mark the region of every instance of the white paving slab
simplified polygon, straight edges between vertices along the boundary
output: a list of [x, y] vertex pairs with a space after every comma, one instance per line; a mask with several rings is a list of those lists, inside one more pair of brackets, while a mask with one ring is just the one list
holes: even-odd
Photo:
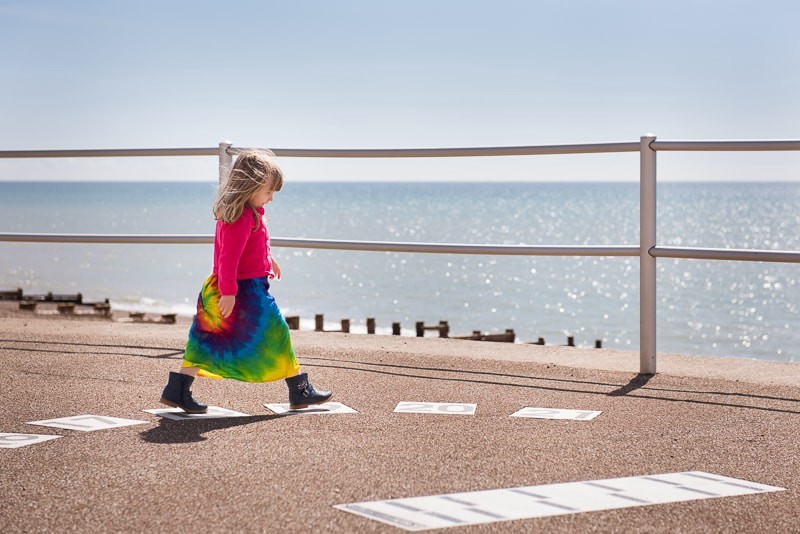
[[527, 407], [518, 411], [511, 415], [513, 417], [548, 419], [580, 420], [584, 421], [593, 419], [602, 413], [602, 411], [579, 410], [565, 409], [531, 407]]
[[27, 424], [81, 431], [85, 432], [111, 429], [149, 423], [146, 421], [136, 420], [97, 415], [87, 414], [46, 420], [27, 422]]
[[400, 401], [393, 412], [400, 413], [418, 413], [448, 415], [475, 415], [477, 405], [468, 403], [448, 403], [426, 402], [418, 402]]
[[779, 491], [783, 488], [701, 472], [683, 472], [643, 476], [534, 486], [366, 502], [337, 505], [334, 508], [410, 531], [470, 525], [614, 509]]
[[0, 433], [0, 448], [18, 448], [51, 440], [60, 438], [63, 436], [55, 435], [43, 435], [33, 434], [11, 433]]
[[143, 410], [144, 412], [160, 416], [168, 419], [175, 420], [206, 419], [236, 417], [247, 417], [248, 414], [243, 413], [228, 409], [215, 406], [209, 406], [207, 413], [197, 414], [189, 414], [178, 408], [171, 408]]
[[294, 415], [307, 414], [349, 414], [358, 413], [355, 409], [338, 402], [329, 402], [326, 403], [314, 405], [304, 409], [295, 410], [291, 410], [288, 404], [264, 404], [264, 406], [276, 414]]

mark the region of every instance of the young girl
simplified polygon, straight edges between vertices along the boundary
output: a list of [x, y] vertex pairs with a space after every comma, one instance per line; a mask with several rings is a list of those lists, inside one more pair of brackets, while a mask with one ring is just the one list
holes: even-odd
[[208, 406], [192, 398], [190, 387], [197, 375], [212, 378], [231, 378], [248, 382], [268, 382], [284, 378], [289, 388], [290, 409], [298, 409], [328, 401], [333, 394], [328, 391], [318, 391], [311, 385], [305, 373], [299, 375], [299, 367], [292, 345], [288, 326], [269, 290], [269, 279], [282, 276], [280, 267], [271, 255], [268, 231], [263, 221], [264, 207], [283, 186], [283, 174], [271, 153], [249, 152], [238, 157], [226, 182], [221, 185], [213, 210], [216, 220], [213, 274], [206, 279], [198, 298], [197, 311], [190, 332], [180, 372], [170, 372], [168, 383], [162, 393], [161, 402], [169, 406], [178, 407], [188, 413], [206, 413]]

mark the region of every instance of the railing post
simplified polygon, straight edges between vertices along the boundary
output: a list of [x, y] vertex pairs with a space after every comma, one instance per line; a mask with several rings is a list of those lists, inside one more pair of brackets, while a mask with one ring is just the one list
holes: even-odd
[[650, 255], [650, 251], [656, 244], [656, 152], [650, 145], [656, 138], [653, 134], [648, 134], [640, 138], [640, 374], [656, 374], [656, 334], [657, 330], [656, 321], [656, 258]]
[[232, 156], [228, 153], [228, 149], [233, 145], [228, 141], [223, 141], [219, 143], [219, 182], [220, 186], [227, 177], [232, 165]]

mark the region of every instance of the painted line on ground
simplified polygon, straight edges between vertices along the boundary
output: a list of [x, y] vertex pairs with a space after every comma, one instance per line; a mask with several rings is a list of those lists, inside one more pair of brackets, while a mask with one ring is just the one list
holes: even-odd
[[664, 474], [481, 491], [334, 505], [334, 508], [409, 531], [419, 531], [440, 528], [471, 525], [615, 509], [780, 491], [786, 489], [703, 472], [681, 472]]
[[449, 415], [474, 415], [476, 411], [477, 405], [468, 403], [448, 403], [426, 402], [418, 402], [400, 401], [393, 412], [398, 413], [419, 413]]
[[136, 420], [104, 416], [88, 414], [46, 420], [26, 422], [26, 424], [58, 428], [88, 432], [91, 431], [104, 430], [149, 423], [146, 421]]
[[602, 413], [602, 411], [562, 409], [531, 407], [526, 407], [510, 415], [513, 417], [534, 418], [543, 419], [583, 420], [584, 421], [593, 419]]
[[143, 410], [145, 412], [169, 419], [174, 420], [209, 419], [235, 417], [246, 417], [250, 415], [243, 413], [228, 409], [209, 405], [207, 413], [195, 414], [190, 414], [185, 412], [179, 408], [171, 408]]
[[265, 407], [274, 413], [280, 415], [322, 414], [348, 414], [359, 413], [355, 409], [338, 402], [330, 402], [311, 406], [307, 408], [296, 410], [291, 410], [288, 404], [264, 404]]
[[60, 438], [63, 436], [55, 435], [21, 434], [20, 433], [0, 433], [0, 448], [18, 448], [51, 440]]

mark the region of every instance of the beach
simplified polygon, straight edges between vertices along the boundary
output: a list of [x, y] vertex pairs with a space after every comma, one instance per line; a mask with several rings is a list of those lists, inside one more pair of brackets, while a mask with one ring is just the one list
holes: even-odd
[[[249, 416], [175, 422], [143, 411], [156, 408], [168, 372], [178, 367], [188, 326], [185, 320], [169, 325], [28, 315], [5, 303], [0, 309], [0, 344], [3, 418], [0, 432], [52, 434], [62, 438], [4, 451], [1, 479], [5, 493], [0, 509], [4, 531], [100, 530], [126, 532], [152, 530], [273, 532], [289, 528], [335, 532], [382, 532], [399, 530], [333, 506], [376, 500], [695, 471], [786, 489], [781, 491], [456, 527], [463, 532], [591, 531], [680, 532], [789, 532], [796, 528], [800, 447], [796, 437], [800, 413], [800, 367], [794, 364], [660, 354], [658, 375], [639, 376], [637, 352], [480, 342], [445, 339], [294, 331], [292, 336], [302, 365], [317, 386], [334, 390], [334, 399], [358, 413], [278, 416], [262, 404], [286, 402], [285, 385], [203, 380], [194, 384], [196, 398]], [[87, 432], [36, 426], [25, 423], [82, 414], [140, 420], [135, 426]], [[402, 402], [476, 403], [474, 416], [394, 413], [395, 406]], [[524, 407], [602, 411], [595, 419], [583, 421], [530, 419], [508, 416]]]

